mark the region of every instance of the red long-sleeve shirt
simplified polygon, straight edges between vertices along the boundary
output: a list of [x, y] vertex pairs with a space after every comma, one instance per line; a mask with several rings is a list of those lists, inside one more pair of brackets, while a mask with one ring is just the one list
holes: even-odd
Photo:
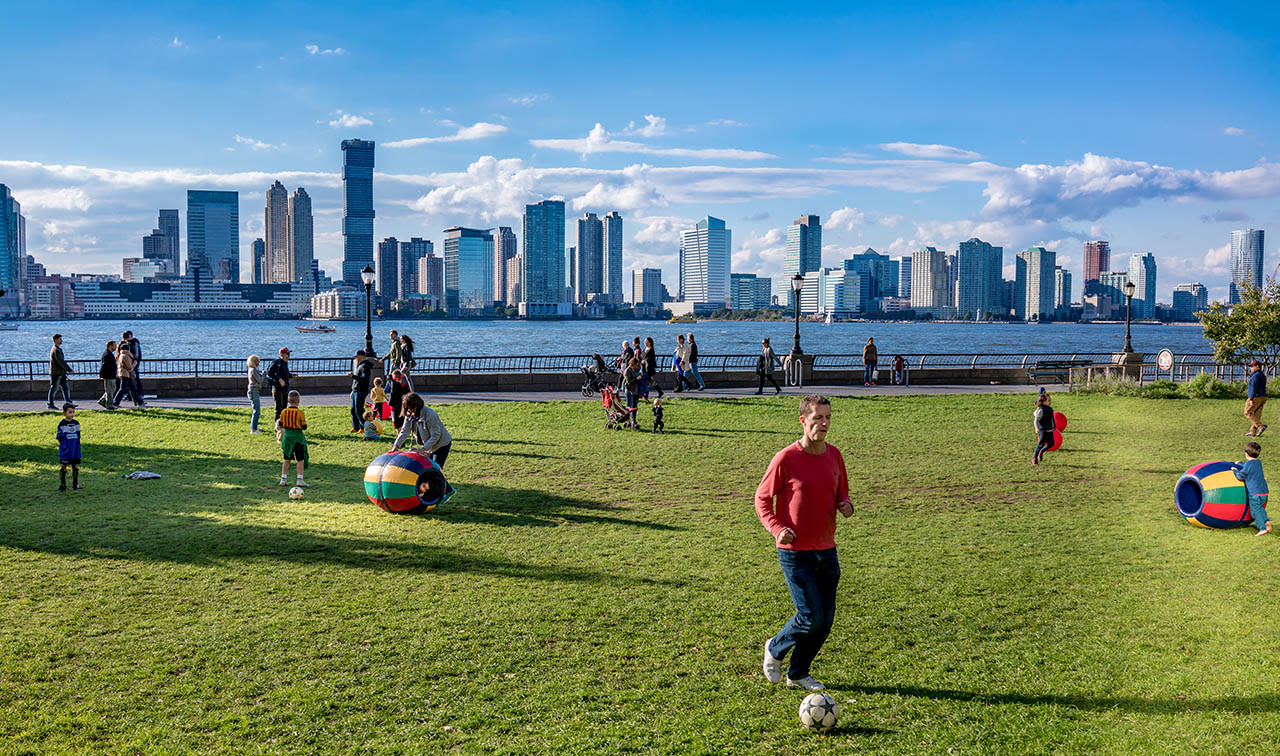
[[778, 548], [796, 550], [822, 550], [834, 547], [837, 505], [849, 497], [847, 473], [841, 453], [836, 447], [828, 443], [824, 454], [812, 454], [804, 450], [797, 441], [777, 453], [771, 462], [756, 492], [755, 501], [757, 515], [768, 531], [776, 537], [785, 528], [791, 528], [796, 536], [794, 541]]

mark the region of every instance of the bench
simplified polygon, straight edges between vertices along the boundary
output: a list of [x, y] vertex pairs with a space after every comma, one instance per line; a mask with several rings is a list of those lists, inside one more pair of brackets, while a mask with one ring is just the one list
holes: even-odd
[[1068, 383], [1071, 369], [1092, 365], [1094, 361], [1087, 359], [1064, 359], [1062, 360], [1042, 360], [1035, 362], [1032, 368], [1028, 370], [1028, 375], [1032, 382], [1041, 384], [1042, 379], [1049, 378], [1055, 379], [1061, 383]]

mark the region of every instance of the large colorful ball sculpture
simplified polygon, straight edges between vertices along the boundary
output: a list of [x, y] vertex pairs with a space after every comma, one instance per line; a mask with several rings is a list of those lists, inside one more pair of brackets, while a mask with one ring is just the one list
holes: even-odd
[[430, 512], [453, 495], [456, 491], [448, 483], [439, 467], [428, 456], [416, 451], [405, 450], [386, 453], [375, 458], [366, 469], [364, 479], [365, 493], [372, 503], [389, 512], [399, 514], [418, 514]]
[[1208, 528], [1233, 528], [1242, 526], [1252, 521], [1249, 511], [1247, 494], [1243, 482], [1237, 479], [1232, 471], [1232, 462], [1216, 461], [1201, 464], [1190, 468], [1178, 481], [1175, 488], [1175, 504], [1180, 515], [1193, 525]]

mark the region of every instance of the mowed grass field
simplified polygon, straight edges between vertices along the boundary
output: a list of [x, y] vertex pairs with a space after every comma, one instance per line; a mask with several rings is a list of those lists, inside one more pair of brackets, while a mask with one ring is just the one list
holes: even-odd
[[[386, 515], [364, 499], [364, 465], [390, 444], [356, 441], [340, 408], [309, 409], [312, 460], [306, 499], [292, 503], [278, 484], [278, 449], [271, 434], [247, 435], [247, 409], [84, 412], [84, 491], [57, 494], [55, 413], [0, 416], [0, 752], [7, 754], [260, 753], [830, 754], [1265, 753], [1280, 739], [1279, 537], [1192, 528], [1173, 513], [1171, 488], [1194, 462], [1242, 458], [1240, 403], [1058, 395], [1055, 407], [1070, 417], [1064, 449], [1032, 468], [1031, 396], [992, 395], [837, 399], [830, 439], [845, 452], [857, 512], [837, 533], [843, 571], [835, 629], [813, 669], [844, 708], [839, 730], [821, 737], [801, 730], [796, 714], [802, 693], [766, 683], [759, 669], [762, 642], [792, 613], [773, 545], [752, 511], [752, 493], [772, 454], [798, 436], [796, 398], [670, 401], [665, 435], [605, 430], [595, 403], [465, 404], [437, 408], [456, 438], [446, 469], [460, 493], [436, 514], [414, 517]], [[159, 481], [122, 481], [121, 474], [139, 468], [163, 474]], [[1264, 466], [1278, 466], [1264, 436]]]

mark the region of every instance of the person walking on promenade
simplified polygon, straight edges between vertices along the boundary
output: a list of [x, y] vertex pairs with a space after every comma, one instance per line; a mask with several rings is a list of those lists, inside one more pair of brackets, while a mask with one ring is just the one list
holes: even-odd
[[251, 403], [252, 407], [250, 422], [250, 434], [260, 434], [259, 427], [261, 408], [261, 391], [269, 385], [268, 380], [260, 369], [260, 359], [258, 355], [251, 355], [246, 359], [247, 373], [247, 396]]
[[132, 331], [125, 331], [122, 335], [122, 340], [127, 342], [129, 348], [134, 359], [134, 368], [132, 378], [138, 396], [141, 397], [143, 392], [140, 375], [140, 367], [142, 360], [142, 351], [139, 340], [135, 337]]
[[1249, 363], [1250, 373], [1247, 384], [1247, 397], [1244, 409], [1244, 417], [1250, 421], [1251, 426], [1245, 437], [1261, 436], [1268, 426], [1261, 422], [1261, 412], [1267, 400], [1266, 385], [1266, 376], [1262, 368], [1261, 362], [1255, 359]]
[[145, 405], [133, 379], [133, 372], [136, 366], [136, 361], [126, 341], [122, 340], [117, 347], [116, 359], [118, 379], [118, 387], [112, 403], [118, 408], [125, 397], [133, 401], [135, 408], [145, 409]]
[[406, 383], [411, 391], [415, 390], [411, 376], [411, 369], [417, 365], [413, 357], [415, 345], [413, 341], [406, 333], [400, 336], [400, 362], [398, 367], [400, 367]]
[[62, 339], [61, 334], [55, 333], [52, 337], [52, 346], [49, 353], [49, 370], [50, 382], [47, 401], [47, 408], [53, 410], [58, 409], [54, 402], [55, 393], [61, 392], [64, 404], [72, 404], [70, 393], [68, 376], [74, 372], [66, 361], [61, 347]]
[[763, 338], [762, 343], [762, 350], [757, 359], [756, 372], [759, 379], [759, 385], [756, 394], [762, 394], [766, 379], [775, 387], [775, 395], [780, 393], [781, 389], [772, 374], [779, 362], [771, 347], [769, 338]]
[[876, 367], [878, 359], [878, 351], [873, 339], [869, 337], [863, 350], [862, 355], [864, 367], [864, 386], [876, 386]]
[[387, 352], [379, 361], [383, 364], [385, 372], [389, 373], [399, 367], [401, 362], [401, 344], [398, 332], [393, 328], [389, 334], [391, 342]]
[[105, 349], [100, 358], [101, 362], [99, 372], [99, 376], [103, 383], [104, 392], [97, 402], [105, 409], [110, 410], [115, 409], [114, 401], [118, 372], [115, 356], [116, 341], [109, 339], [106, 343]]
[[806, 395], [800, 403], [801, 438], [775, 454], [755, 494], [755, 510], [761, 523], [775, 539], [780, 566], [796, 611], [786, 625], [764, 644], [763, 673], [770, 682], [781, 682], [783, 658], [792, 654], [786, 674], [786, 685], [816, 692], [825, 687], [811, 676], [810, 666], [825, 641], [833, 625], [840, 570], [834, 538], [837, 511], [847, 518], [853, 515], [846, 468], [840, 450], [825, 441], [830, 426], [831, 410], [829, 399], [820, 395]]
[[675, 377], [673, 391], [677, 393], [683, 392], [686, 385], [691, 389], [696, 386], [685, 374], [688, 349], [683, 334], [678, 334], [676, 347], [673, 354], [672, 371]]
[[642, 367], [647, 377], [651, 388], [656, 391], [659, 399], [665, 394], [654, 378], [659, 371], [654, 344], [652, 337], [646, 337], [644, 341], [644, 348], [642, 354]]
[[426, 405], [421, 396], [413, 391], [404, 397], [404, 418], [398, 434], [393, 444], [392, 451], [397, 451], [414, 439], [421, 446], [423, 453], [430, 457], [442, 470], [451, 448], [452, 437], [434, 410]]
[[356, 434], [362, 433], [364, 429], [364, 405], [370, 390], [373, 362], [362, 348], [355, 352], [351, 371], [348, 375], [352, 378], [350, 411], [351, 421], [351, 433]]
[[290, 385], [293, 374], [289, 371], [288, 361], [292, 352], [286, 347], [282, 347], [278, 352], [278, 357], [268, 369], [267, 376], [270, 381], [275, 409], [275, 420], [279, 420], [281, 414], [285, 408], [290, 391]]
[[705, 390], [706, 385], [698, 369], [698, 347], [694, 338], [694, 334], [691, 332], [687, 334], [687, 356], [686, 371], [698, 385], [698, 390]]
[[1259, 536], [1269, 533], [1272, 529], [1266, 507], [1269, 490], [1260, 461], [1261, 447], [1255, 440], [1245, 443], [1246, 461], [1242, 463], [1236, 462], [1231, 466], [1236, 478], [1245, 484], [1250, 515], [1253, 519]]

